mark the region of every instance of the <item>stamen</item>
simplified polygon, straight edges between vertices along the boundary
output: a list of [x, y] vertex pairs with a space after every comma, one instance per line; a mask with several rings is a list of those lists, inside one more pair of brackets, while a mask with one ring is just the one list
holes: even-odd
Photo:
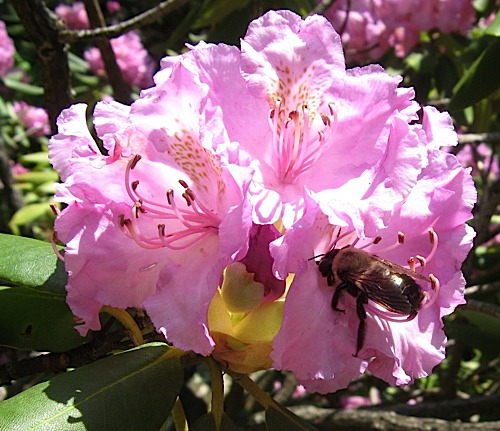
[[419, 262], [421, 267], [424, 269], [426, 265], [427, 261], [423, 256], [417, 255], [416, 258]]
[[[432, 306], [436, 301], [439, 293], [440, 287], [440, 283], [438, 278], [432, 274], [429, 274], [429, 279], [431, 282], [431, 287], [433, 292], [431, 296], [428, 291], [424, 293], [425, 297], [423, 301], [421, 302], [423, 303], [420, 309], [420, 311], [424, 310]], [[428, 299], [427, 301], [425, 300]]]
[[142, 159], [142, 156], [138, 154], [136, 154], [132, 159], [130, 163], [130, 169], [133, 170], [136, 166], [138, 162]]
[[124, 225], [127, 229], [130, 234], [131, 238], [141, 247], [147, 249], [157, 249], [162, 247], [162, 245], [150, 244], [147, 243], [141, 240], [137, 234], [135, 230], [131, 219], [127, 219], [125, 220], [124, 221]]
[[[372, 245], [375, 245], [379, 243], [382, 239], [382, 237], [381, 236], [378, 236], [371, 242], [356, 248], [360, 249], [364, 249]], [[357, 242], [356, 243], [360, 240], [359, 239], [355, 241]]]
[[398, 234], [398, 243], [400, 244], [404, 244], [405, 238], [405, 236], [403, 232], [399, 231]]
[[[139, 183], [138, 179], [131, 180], [131, 173], [141, 159], [141, 155], [136, 155], [129, 160], [125, 173], [125, 186], [132, 203], [130, 207], [131, 214], [129, 219], [123, 214], [118, 215], [118, 224], [124, 233], [132, 239], [141, 247], [148, 249], [155, 249], [165, 247], [177, 250], [186, 249], [202, 239], [217, 232], [220, 220], [215, 211], [206, 207], [199, 201], [195, 205], [196, 195], [185, 180], [177, 180], [184, 189], [182, 196], [186, 203], [179, 207], [172, 188], [166, 191], [166, 203], [158, 202], [151, 198], [144, 197], [138, 192]], [[150, 236], [144, 234], [145, 230], [149, 233], [149, 229], [144, 230], [140, 228], [150, 223], [150, 219], [155, 221], [156, 235]], [[171, 232], [166, 231], [170, 226], [161, 222], [165, 220], [173, 221], [177, 220], [182, 226], [177, 223]]]
[[409, 269], [413, 272], [415, 272], [416, 267], [415, 258], [413, 257], [409, 257], [407, 261]]
[[165, 224], [158, 224], [158, 234], [161, 238], [165, 236]]
[[51, 244], [54, 252], [59, 259], [64, 262], [65, 260], [64, 256], [61, 254], [57, 246], [58, 236], [56, 231], [53, 231], [53, 233], [51, 239]]
[[432, 248], [429, 254], [426, 258], [427, 261], [430, 261], [434, 256], [436, 252], [438, 245], [438, 236], [434, 229], [430, 227], [429, 231], [429, 235], [431, 244], [432, 244]]
[[55, 216], [59, 216], [61, 212], [57, 206], [53, 204], [51, 204], [49, 205], [51, 209]]

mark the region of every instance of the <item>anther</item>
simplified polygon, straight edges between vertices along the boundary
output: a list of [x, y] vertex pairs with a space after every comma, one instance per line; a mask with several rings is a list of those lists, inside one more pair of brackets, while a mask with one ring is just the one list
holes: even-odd
[[373, 241], [374, 246], [375, 245], [379, 243], [382, 239], [382, 237], [381, 236], [377, 236]]
[[139, 161], [142, 159], [142, 156], [138, 154], [134, 156], [130, 163], [130, 169], [134, 169]]
[[172, 189], [168, 189], [166, 195], [168, 204], [171, 205], [172, 205], [172, 203], [174, 192]]
[[124, 214], [120, 214], [118, 217], [118, 222], [121, 228], [122, 226], [122, 229], [125, 225], [125, 218]]
[[330, 126], [331, 124], [331, 120], [329, 116], [325, 114], [321, 114], [321, 117], [324, 125], [326, 126]]
[[429, 232], [430, 241], [433, 245], [435, 243], [437, 239], [437, 235], [434, 229], [430, 227]]
[[51, 209], [54, 214], [54, 215], [58, 216], [60, 215], [60, 211], [58, 207], [53, 204], [51, 204], [49, 205]]
[[191, 200], [189, 194], [188, 195], [185, 191], [181, 196], [185, 199], [187, 205], [190, 206], [191, 206]]
[[157, 229], [158, 227], [158, 233], [160, 237], [164, 237], [165, 235], [165, 224], [158, 224]]
[[405, 236], [403, 232], [399, 231], [398, 234], [398, 243], [400, 244], [404, 244], [405, 238]]
[[195, 195], [193, 191], [189, 188], [188, 187], [185, 191], [185, 192], [189, 197], [191, 201], [194, 201], [195, 199]]
[[410, 270], [411, 271], [415, 272], [416, 265], [414, 256], [407, 259], [408, 266]]
[[424, 268], [425, 268], [427, 260], [426, 262], [426, 260], [423, 256], [417, 255], [416, 258], [419, 262], [421, 267]]
[[183, 180], [181, 180], [183, 179], [179, 180], [179, 184], [186, 189], [190, 188], [189, 187], [187, 183]]
[[135, 192], [136, 191], [139, 184], [139, 180], [134, 180], [131, 184], [132, 190]]

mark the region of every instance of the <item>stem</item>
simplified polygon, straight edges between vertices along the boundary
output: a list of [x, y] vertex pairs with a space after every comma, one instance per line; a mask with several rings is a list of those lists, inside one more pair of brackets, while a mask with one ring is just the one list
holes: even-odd
[[174, 425], [176, 431], [188, 431], [188, 426], [187, 421], [182, 403], [179, 397], [178, 397], [171, 412]]
[[[95, 43], [100, 51], [108, 81], [113, 89], [113, 95], [116, 100], [125, 104], [131, 103], [132, 100], [130, 95], [131, 91], [130, 85], [124, 80], [123, 75], [117, 63], [116, 57], [109, 39], [103, 37], [96, 39]], [[91, 26], [95, 28], [105, 26], [105, 20], [98, 0], [84, 0], [85, 7]]]
[[59, 35], [61, 42], [71, 43], [84, 40], [92, 40], [100, 37], [113, 38], [121, 35], [131, 30], [153, 23], [163, 15], [168, 13], [189, 2], [189, 0], [169, 0], [162, 2], [155, 7], [133, 18], [115, 25], [87, 30], [65, 30], [60, 32]]
[[115, 318], [131, 333], [131, 337], [134, 345], [143, 345], [144, 341], [142, 334], [138, 326], [132, 317], [125, 310], [112, 307], [108, 306], [104, 306], [101, 308], [101, 312], [105, 312]]
[[224, 411], [224, 387], [222, 373], [220, 366], [212, 357], [208, 357], [207, 360], [211, 377], [212, 391], [211, 411], [214, 417], [216, 429], [220, 431], [222, 418]]
[[226, 373], [230, 375], [233, 379], [236, 382], [248, 392], [264, 409], [271, 407], [281, 411], [284, 408], [275, 401], [252, 380], [246, 375], [239, 374], [231, 371], [232, 370], [226, 370]]

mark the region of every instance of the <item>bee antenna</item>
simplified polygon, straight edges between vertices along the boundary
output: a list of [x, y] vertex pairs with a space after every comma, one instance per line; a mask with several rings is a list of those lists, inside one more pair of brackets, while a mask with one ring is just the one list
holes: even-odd
[[308, 259], [308, 261], [315, 259], [319, 257], [325, 256], [325, 254], [321, 254], [314, 256]]

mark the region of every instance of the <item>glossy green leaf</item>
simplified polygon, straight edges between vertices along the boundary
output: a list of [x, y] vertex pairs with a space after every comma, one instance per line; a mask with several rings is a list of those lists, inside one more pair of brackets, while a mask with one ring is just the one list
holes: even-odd
[[11, 235], [0, 234], [0, 281], [8, 286], [0, 287], [0, 345], [29, 350], [65, 351], [76, 347], [84, 342], [75, 329], [74, 316], [67, 305], [65, 287], [68, 278], [63, 263], [56, 255], [51, 244], [42, 241]]
[[38, 289], [20, 286], [10, 287], [0, 287], [0, 340], [0, 345], [26, 350], [49, 351], [58, 352], [70, 350], [82, 344], [85, 340], [75, 329], [74, 317], [66, 302], [66, 295]]
[[315, 427], [306, 421], [285, 408], [277, 409], [270, 407], [266, 410], [265, 414], [267, 430], [270, 431], [278, 431], [282, 430], [293, 431], [318, 431]]
[[470, 67], [454, 88], [454, 94], [447, 108], [452, 111], [462, 109], [473, 104], [486, 97], [494, 91], [500, 88], [500, 73], [498, 73], [500, 62], [500, 39], [496, 39], [491, 42], [485, 50]]
[[163, 343], [151, 343], [129, 351], [106, 358], [70, 372], [59, 375], [49, 381], [37, 385], [12, 398], [0, 403], [0, 429], [12, 431], [37, 430], [49, 431], [54, 430], [77, 431], [82, 430], [158, 431], [169, 415], [183, 382], [183, 370], [178, 354]]
[[37, 288], [41, 288], [54, 293], [65, 293], [65, 286], [67, 282], [67, 276], [64, 265], [56, 255], [51, 244], [38, 240], [12, 235], [0, 234], [0, 282], [5, 284]]

